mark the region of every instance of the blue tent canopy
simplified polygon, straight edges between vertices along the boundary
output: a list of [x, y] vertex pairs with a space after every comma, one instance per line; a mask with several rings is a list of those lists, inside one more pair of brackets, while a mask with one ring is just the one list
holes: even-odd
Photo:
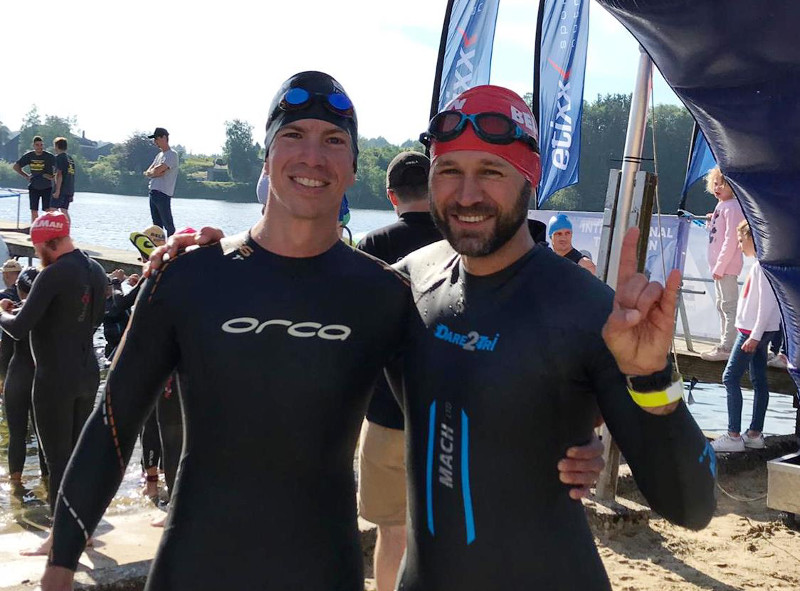
[[[635, 36], [700, 126], [722, 171], [730, 182], [752, 228], [759, 260], [777, 295], [783, 319], [790, 362], [794, 368], [800, 367], [800, 107], [800, 43], [796, 40], [800, 26], [800, 3], [796, 0], [771, 0], [767, 2], [731, 0], [721, 3], [715, 0], [598, 0]], [[800, 371], [790, 369], [795, 380], [800, 386]]]

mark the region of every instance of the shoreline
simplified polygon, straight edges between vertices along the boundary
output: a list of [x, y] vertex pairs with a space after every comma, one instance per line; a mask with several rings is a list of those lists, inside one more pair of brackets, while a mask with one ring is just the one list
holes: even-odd
[[[600, 516], [593, 518], [593, 501], [585, 502], [596, 545], [615, 591], [686, 591], [700, 589], [714, 589], [720, 591], [743, 591], [752, 589], [787, 590], [800, 588], [800, 533], [782, 524], [780, 512], [766, 507], [767, 461], [798, 449], [794, 436], [767, 437], [768, 448], [737, 454], [721, 454], [718, 458], [719, 483], [729, 494], [756, 500], [743, 502], [718, 493], [718, 506], [710, 524], [697, 532], [675, 526], [648, 510], [649, 518], [628, 521]], [[96, 546], [82, 555], [75, 588], [96, 591], [141, 591], [163, 530], [150, 526], [150, 520], [163, 513], [152, 505], [143, 509], [105, 515], [99, 527]], [[37, 584], [45, 563], [45, 557], [20, 557], [17, 550], [36, 544], [41, 539], [34, 533], [26, 531], [0, 535], [0, 591], [31, 591]], [[645, 503], [627, 467], [622, 465], [618, 485], [618, 499], [633, 505]], [[371, 561], [374, 544], [374, 526], [359, 519], [365, 563], [365, 577], [372, 577]], [[372, 578], [366, 578], [365, 589], [374, 589]]]

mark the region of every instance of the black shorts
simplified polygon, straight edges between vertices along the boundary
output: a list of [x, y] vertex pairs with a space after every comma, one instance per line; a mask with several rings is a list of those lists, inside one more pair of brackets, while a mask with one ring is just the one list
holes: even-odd
[[50, 208], [50, 201], [52, 193], [52, 188], [40, 189], [29, 188], [29, 199], [31, 212], [39, 209], [38, 205], [41, 197], [42, 210], [46, 210]]
[[50, 208], [67, 210], [69, 206], [73, 199], [73, 195], [63, 195], [63, 194], [58, 197], [60, 198], [50, 197]]

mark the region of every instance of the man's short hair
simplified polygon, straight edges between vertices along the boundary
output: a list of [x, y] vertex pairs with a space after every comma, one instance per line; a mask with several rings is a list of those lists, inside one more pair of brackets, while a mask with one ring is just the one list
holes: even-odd
[[57, 137], [54, 141], [54, 145], [57, 149], [62, 150], [67, 150], [68, 144], [67, 139], [63, 137]]
[[33, 143], [38, 142], [43, 142], [43, 138], [41, 136], [37, 135], [38, 136], [34, 136], [32, 141]]
[[430, 160], [423, 154], [412, 151], [405, 151], [398, 154], [390, 163], [387, 168], [386, 181], [387, 189], [391, 189], [402, 203], [427, 199], [428, 195], [428, 176], [430, 168]]

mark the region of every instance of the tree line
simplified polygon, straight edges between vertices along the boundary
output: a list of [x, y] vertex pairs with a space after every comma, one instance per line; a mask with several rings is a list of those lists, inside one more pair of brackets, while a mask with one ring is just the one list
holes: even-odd
[[[609, 169], [621, 167], [631, 96], [613, 93], [584, 103], [581, 133], [582, 138], [579, 183], [555, 193], [544, 207], [548, 209], [598, 211], [603, 209], [607, 187]], [[181, 145], [172, 146], [180, 155], [180, 169], [176, 197], [205, 198], [247, 202], [254, 200], [255, 185], [263, 163], [264, 149], [253, 137], [253, 125], [235, 118], [225, 123], [226, 140], [218, 155], [189, 154]], [[658, 173], [661, 210], [672, 214], [677, 208], [684, 179], [693, 121], [685, 107], [672, 105], [658, 105], [648, 123], [642, 169]], [[147, 179], [141, 174], [151, 163], [157, 151], [147, 132], [135, 131], [123, 142], [113, 145], [111, 153], [92, 162], [81, 155], [76, 141], [70, 141], [70, 151], [76, 162], [76, 189], [80, 191], [141, 195], [147, 193]], [[408, 149], [423, 151], [423, 146], [413, 139], [396, 146], [381, 137], [371, 139], [360, 137], [357, 181], [347, 194], [352, 208], [387, 209], [391, 206], [385, 196], [385, 175], [387, 166], [398, 152]], [[42, 117], [35, 107], [25, 116], [20, 129], [20, 155], [29, 149], [34, 135], [41, 135], [49, 146], [57, 136], [71, 138], [77, 123], [75, 119], [49, 115]], [[700, 212], [711, 210], [714, 198], [704, 193], [702, 187], [695, 186], [689, 196], [688, 207]], [[23, 179], [11, 171], [11, 163], [0, 162], [0, 186], [22, 187]], [[208, 169], [216, 166], [218, 174], [223, 180], [206, 180]], [[0, 144], [6, 143], [9, 134], [8, 128], [0, 122]], [[656, 158], [653, 151], [654, 121]]]

